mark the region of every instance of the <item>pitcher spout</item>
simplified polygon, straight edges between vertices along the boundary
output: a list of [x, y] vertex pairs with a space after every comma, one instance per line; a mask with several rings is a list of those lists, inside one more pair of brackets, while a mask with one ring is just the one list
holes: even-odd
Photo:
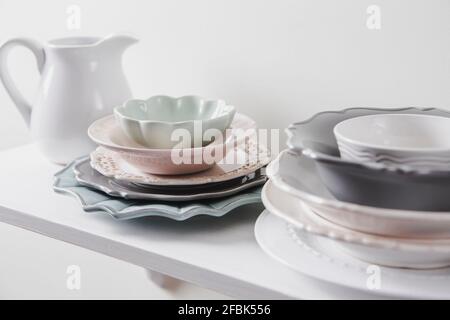
[[104, 48], [108, 50], [114, 50], [109, 52], [123, 52], [125, 49], [139, 41], [140, 40], [135, 37], [130, 35], [122, 34], [113, 34], [104, 38], [97, 43], [97, 47]]

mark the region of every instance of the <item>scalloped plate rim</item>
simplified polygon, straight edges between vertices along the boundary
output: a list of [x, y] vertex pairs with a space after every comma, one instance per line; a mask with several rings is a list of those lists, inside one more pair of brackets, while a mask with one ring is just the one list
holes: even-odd
[[[105, 204], [103, 200], [93, 204], [88, 204], [83, 197], [76, 189], [82, 189], [91, 191], [96, 193], [100, 193], [100, 191], [91, 190], [83, 186], [62, 187], [58, 185], [63, 178], [59, 176], [64, 173], [76, 163], [86, 159], [86, 156], [75, 160], [55, 174], [53, 188], [56, 192], [74, 197], [81, 205], [84, 211], [88, 212], [97, 211], [101, 211], [107, 213], [114, 218], [118, 220], [125, 220], [149, 216], [158, 216], [180, 221], [186, 220], [194, 216], [201, 215], [220, 217], [241, 206], [256, 203], [261, 203], [261, 187], [254, 188], [252, 192], [242, 193], [227, 198], [233, 201], [227, 203], [219, 208], [203, 205], [198, 203], [194, 203], [182, 208], [172, 208], [178, 212], [175, 214], [164, 208], [165, 204], [155, 204], [143, 206], [142, 208], [133, 212], [128, 211], [132, 205], [118, 211]], [[159, 210], [159, 212], [147, 212], [152, 209]], [[116, 200], [121, 199], [109, 199], [105, 201]], [[159, 206], [157, 208], [151, 206]]]

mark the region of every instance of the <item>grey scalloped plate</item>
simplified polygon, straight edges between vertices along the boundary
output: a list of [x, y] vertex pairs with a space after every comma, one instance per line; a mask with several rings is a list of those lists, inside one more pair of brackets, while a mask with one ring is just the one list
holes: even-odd
[[178, 201], [189, 201], [219, 198], [224, 198], [264, 184], [267, 179], [265, 175], [261, 175], [260, 170], [249, 175], [245, 175], [238, 178], [220, 183], [210, 183], [202, 185], [184, 186], [186, 187], [176, 186], [163, 186], [159, 185], [150, 187], [149, 185], [142, 186], [127, 182], [118, 181], [112, 178], [103, 175], [91, 167], [89, 160], [79, 161], [73, 167], [76, 180], [82, 185], [97, 190], [114, 197], [129, 199], [159, 201], [169, 201], [173, 202]]
[[[322, 112], [305, 121], [294, 123], [287, 129], [288, 139], [287, 143], [290, 149], [315, 161], [319, 174], [329, 191], [339, 200], [363, 205], [393, 209], [428, 211], [450, 211], [450, 197], [448, 196], [450, 188], [450, 170], [424, 169], [417, 169], [406, 166], [390, 166], [379, 163], [368, 163], [345, 160], [341, 158], [333, 131], [334, 126], [344, 120], [360, 116], [385, 113], [406, 114], [424, 114], [450, 117], [450, 112], [433, 108], [412, 108], [390, 109], [362, 108], [352, 108], [343, 110]], [[301, 174], [300, 167], [297, 174]]]
[[206, 215], [220, 217], [237, 208], [244, 205], [261, 202], [261, 187], [257, 187], [229, 197], [217, 199], [211, 199], [199, 201], [173, 202], [122, 199], [109, 196], [103, 193], [81, 185], [76, 179], [74, 171], [74, 166], [78, 163], [88, 158], [83, 158], [74, 161], [63, 169], [55, 174], [55, 178], [53, 188], [56, 192], [73, 196], [80, 202], [84, 211], [89, 212], [104, 212], [119, 220], [124, 220], [150, 216], [158, 216], [180, 221], [185, 220], [198, 215]]
[[333, 163], [350, 166], [361, 166], [372, 170], [385, 171], [391, 171], [404, 174], [426, 175], [435, 174], [439, 175], [444, 174], [448, 174], [449, 170], [445, 170], [433, 168], [416, 168], [405, 165], [399, 166], [385, 165], [381, 163], [369, 163], [346, 160], [341, 158], [336, 139], [333, 130], [336, 125], [342, 121], [357, 117], [378, 114], [404, 114], [431, 115], [449, 118], [450, 112], [445, 110], [434, 108], [426, 108], [409, 107], [405, 108], [387, 109], [389, 108], [349, 108], [341, 110], [327, 111], [317, 113], [309, 119], [291, 124], [286, 130], [288, 137], [287, 144], [290, 149], [302, 153], [308, 157], [318, 161]]

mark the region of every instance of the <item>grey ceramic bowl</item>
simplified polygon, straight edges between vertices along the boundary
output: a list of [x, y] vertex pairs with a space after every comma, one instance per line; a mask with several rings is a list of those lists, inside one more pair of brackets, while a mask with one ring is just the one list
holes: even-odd
[[450, 188], [450, 170], [445, 170], [433, 168], [423, 168], [417, 169], [406, 166], [390, 166], [378, 163], [368, 163], [345, 160], [341, 158], [333, 131], [334, 126], [344, 120], [360, 116], [385, 113], [406, 114], [423, 114], [450, 117], [450, 112], [433, 108], [422, 109], [418, 108], [388, 109], [352, 108], [339, 111], [322, 112], [305, 121], [293, 124], [286, 130], [289, 138], [287, 143], [290, 149], [315, 160], [320, 175], [325, 185], [334, 196], [342, 201], [378, 207], [397, 209], [432, 211], [446, 211], [450, 209], [450, 198], [447, 193]]

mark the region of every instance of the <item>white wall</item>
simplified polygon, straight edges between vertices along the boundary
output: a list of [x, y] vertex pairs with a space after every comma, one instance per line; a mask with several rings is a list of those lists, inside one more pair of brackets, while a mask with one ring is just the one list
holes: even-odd
[[[450, 108], [450, 43], [448, 38], [450, 27], [450, 1], [446, 0], [176, 0], [102, 0], [90, 1], [42, 0], [38, 1], [0, 0], [0, 42], [15, 36], [26, 35], [40, 40], [69, 35], [104, 35], [117, 31], [134, 32], [142, 41], [127, 52], [124, 58], [124, 66], [135, 95], [142, 98], [156, 94], [180, 95], [193, 93], [211, 97], [223, 98], [237, 106], [241, 112], [252, 115], [263, 128], [284, 128], [291, 122], [300, 120], [322, 110], [361, 106], [393, 107], [416, 106]], [[5, 92], [0, 88], [0, 106], [2, 113], [0, 132], [0, 147], [8, 147], [28, 141], [26, 129]], [[11, 61], [11, 68], [25, 94], [31, 98], [38, 79], [33, 59], [26, 50], [18, 49]], [[82, 10], [81, 31], [68, 31], [66, 27], [66, 7], [72, 4], [78, 4]], [[381, 9], [381, 30], [373, 31], [366, 27], [367, 7], [376, 3]], [[63, 256], [69, 257], [73, 254], [87, 261], [96, 260], [95, 256], [64, 245]], [[4, 242], [15, 236], [20, 240], [18, 231], [1, 227], [0, 239]], [[58, 295], [59, 291], [52, 287], [47, 290], [43, 285], [44, 296]], [[0, 266], [2, 274], [14, 271], [14, 264]], [[36, 239], [36, 244], [54, 248], [50, 241]], [[0, 288], [0, 296], [7, 297], [10, 291]], [[48, 268], [54, 267], [59, 258], [55, 256]], [[17, 283], [26, 291], [26, 284], [17, 279]], [[116, 265], [114, 261], [108, 259], [103, 265]], [[26, 263], [26, 255], [17, 260]], [[30, 244], [21, 249], [31, 250]], [[37, 285], [43, 284], [35, 279]]]

